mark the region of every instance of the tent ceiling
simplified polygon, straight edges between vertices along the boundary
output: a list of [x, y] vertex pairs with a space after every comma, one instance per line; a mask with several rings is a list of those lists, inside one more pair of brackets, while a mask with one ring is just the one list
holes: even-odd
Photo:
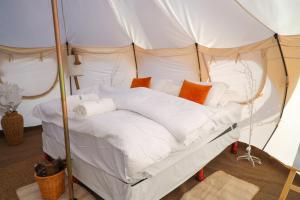
[[66, 26], [67, 38], [68, 42], [73, 45], [92, 46], [124, 46], [130, 44], [131, 40], [128, 36], [124, 30], [120, 25], [108, 1], [104, 0], [63, 0], [63, 7]]
[[150, 1], [142, 0], [130, 0], [118, 1], [110, 0], [115, 10], [116, 15], [118, 16], [122, 25], [136, 44], [144, 48], [152, 49], [157, 48], [168, 48], [185, 47], [191, 44], [195, 43], [184, 31], [177, 22], [174, 18], [167, 16], [160, 6], [160, 4], [155, 0]]
[[[31, 0], [22, 1], [18, 0], [5, 0], [1, 1], [0, 10], [0, 45], [12, 46], [13, 47], [51, 47], [55, 45], [53, 30], [53, 23], [51, 7], [51, 1]], [[60, 13], [59, 11], [60, 16], [62, 35], [62, 42], [65, 42], [65, 34], [64, 32], [61, 8], [61, 5], [59, 5]]]
[[[134, 42], [141, 47], [150, 49], [161, 48], [170, 48], [185, 47], [196, 42], [204, 46], [219, 48], [237, 47], [263, 40], [273, 35], [273, 30], [282, 34], [300, 34], [300, 26], [292, 26], [300, 17], [298, 9], [300, 2], [295, 0], [283, 1], [260, 1], [256, 0], [254, 4], [244, 0], [226, 0], [222, 1], [212, 0], [126, 0], [60, 0], [60, 18], [63, 43], [67, 39], [70, 44], [85, 46], [123, 46]], [[54, 46], [54, 42], [50, 1], [29, 0], [25, 1], [9, 0], [1, 2], [0, 11], [0, 23], [1, 27], [0, 40], [1, 45], [21, 47], [45, 47]]]
[[224, 48], [236, 47], [260, 41], [272, 36], [274, 33], [246, 12], [233, 0], [225, 0], [221, 1], [217, 0], [188, 0], [184, 1], [180, 0], [160, 0], [161, 3], [168, 12], [175, 18], [176, 18], [189, 35], [197, 42], [202, 45], [207, 47]]
[[300, 11], [299, 13], [300, 5], [300, 0], [271, 0], [273, 1], [267, 0], [238, 0], [239, 3], [250, 13], [264, 24], [275, 32], [282, 35], [295, 35], [300, 34]]

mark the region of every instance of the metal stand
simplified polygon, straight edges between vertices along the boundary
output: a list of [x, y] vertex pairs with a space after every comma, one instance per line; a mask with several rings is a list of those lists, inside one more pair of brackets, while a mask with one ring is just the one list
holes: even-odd
[[261, 158], [256, 157], [251, 155], [251, 146], [249, 143], [249, 145], [246, 149], [247, 153], [243, 154], [245, 155], [238, 156], [237, 160], [247, 160], [251, 163], [253, 167], [255, 167], [255, 163], [260, 164], [258, 165], [262, 165], [262, 163], [260, 159]]
[[252, 73], [249, 68], [246, 67], [246, 73], [249, 83], [250, 87], [251, 85], [250, 95], [251, 93], [250, 97], [252, 98], [248, 104], [249, 108], [250, 120], [250, 124], [249, 137], [248, 146], [246, 149], [246, 153], [243, 155], [237, 157], [237, 160], [247, 160], [251, 163], [254, 168], [256, 163], [260, 165], [262, 164], [260, 158], [256, 157], [251, 155], [251, 142], [253, 130], [253, 122], [254, 104], [253, 93], [254, 83]]

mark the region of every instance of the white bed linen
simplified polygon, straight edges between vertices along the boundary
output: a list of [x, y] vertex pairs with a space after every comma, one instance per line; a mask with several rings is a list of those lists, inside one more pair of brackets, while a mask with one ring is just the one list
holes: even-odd
[[[114, 199], [123, 200], [158, 200], [168, 193], [173, 190], [192, 176], [225, 149], [229, 145], [238, 140], [239, 136], [239, 130], [235, 129], [204, 145], [202, 140], [199, 140], [184, 151], [175, 153], [169, 158], [152, 166], [151, 171], [157, 171], [156, 175], [134, 185], [127, 184], [123, 182], [115, 177], [108, 174], [101, 169], [96, 168], [82, 160], [75, 155], [72, 156], [73, 164], [73, 174], [81, 181], [100, 196], [106, 200], [116, 200]], [[53, 138], [43, 134], [43, 150], [51, 156], [55, 157], [63, 152], [64, 152], [64, 146], [59, 143]], [[221, 133], [217, 132], [216, 133], [212, 133], [212, 135], [218, 135]]]
[[[126, 102], [135, 102], [132, 104], [128, 103], [128, 107], [134, 111], [139, 111], [147, 114], [146, 117], [134, 112], [124, 110], [120, 110], [99, 115], [79, 120], [74, 117], [74, 113], [70, 113], [69, 125], [71, 132], [73, 131], [83, 138], [73, 141], [75, 150], [73, 152], [82, 159], [96, 167], [103, 169], [108, 173], [126, 182], [133, 182], [142, 178], [152, 176], [155, 174], [145, 169], [168, 156], [171, 151], [177, 151], [186, 148], [182, 143], [178, 143], [165, 127], [145, 117], [158, 118], [158, 121], [162, 121], [170, 127], [172, 122], [168, 122], [168, 119], [174, 123], [179, 123], [173, 126], [179, 129], [188, 129], [186, 119], [182, 119], [181, 113], [187, 117], [190, 113], [189, 119], [195, 118], [193, 110], [196, 107], [196, 115], [204, 110], [210, 113], [212, 119], [206, 119], [200, 113], [199, 116], [210, 122], [191, 131], [187, 132], [188, 136], [185, 140], [185, 142], [191, 143], [200, 138], [204, 141], [209, 141], [211, 132], [216, 130], [216, 126], [221, 127], [237, 122], [234, 118], [227, 116], [232, 115], [232, 111], [235, 111], [234, 107], [225, 112], [226, 108], [211, 109], [189, 101], [158, 92], [152, 92], [152, 90], [122, 90], [122, 92], [114, 92], [109, 95], [116, 101], [117, 106], [121, 104], [126, 105]], [[56, 100], [49, 103], [45, 103], [40, 105], [34, 109], [35, 115], [45, 122], [53, 123], [62, 128], [62, 123], [60, 109], [60, 102]], [[118, 155], [111, 158], [102, 155], [100, 150], [98, 154], [104, 158], [104, 162], [93, 154], [95, 148], [101, 148], [104, 146], [117, 149], [111, 151]], [[169, 113], [164, 112], [172, 111], [171, 107], [177, 111], [174, 121]], [[162, 102], [161, 106], [156, 105], [158, 99], [167, 96]], [[143, 102], [152, 106], [153, 112], [142, 103]], [[63, 141], [63, 135], [61, 129], [61, 135], [58, 141]], [[116, 163], [113, 159], [120, 160], [120, 164]], [[175, 105], [181, 106], [185, 109], [175, 107]], [[212, 124], [208, 130], [207, 124]], [[214, 122], [213, 115], [217, 116]], [[142, 94], [146, 96], [137, 97]], [[168, 106], [168, 101], [172, 106]], [[133, 105], [137, 105], [137, 110]], [[161, 118], [159, 113], [163, 113]], [[226, 121], [224, 117], [230, 119]], [[197, 118], [194, 123], [197, 124]], [[84, 147], [79, 150], [78, 147]], [[219, 113], [220, 109], [223, 114]], [[167, 108], [163, 107], [164, 104]]]
[[[69, 120], [70, 130], [71, 149], [73, 153], [86, 162], [98, 168], [102, 169], [108, 173], [126, 182], [132, 182], [149, 176], [144, 171], [145, 168], [167, 157], [172, 150], [177, 146], [176, 141], [172, 135], [162, 126], [153, 121], [133, 112], [122, 110], [116, 111], [91, 117], [87, 119], [79, 120]], [[54, 138], [63, 145], [63, 129], [51, 130], [43, 121], [44, 134]]]
[[103, 88], [100, 92], [100, 96], [112, 98], [116, 104], [118, 109], [124, 109], [136, 112], [155, 121], [168, 129], [180, 143], [183, 143], [187, 145], [193, 141], [188, 137], [196, 138], [193, 133], [198, 133], [198, 129], [202, 128], [202, 125], [206, 125], [205, 127], [208, 131], [215, 127], [213, 125], [210, 118], [214, 113], [210, 111], [208, 107], [182, 98], [177, 97], [153, 90], [140, 87], [142, 88], [136, 88], [125, 90], [121, 90], [110, 88], [107, 89]]
[[[109, 144], [105, 139], [97, 138], [74, 131], [70, 131], [70, 139], [72, 156], [75, 155], [81, 159], [99, 169], [103, 170], [107, 173], [127, 183], [134, 183], [142, 179], [151, 177], [157, 175], [157, 173], [178, 161], [178, 159], [183, 158], [189, 150], [196, 147], [198, 148], [208, 143], [221, 134], [229, 125], [220, 127], [218, 130], [211, 132], [203, 131], [199, 138], [192, 144], [188, 146], [176, 146], [176, 149], [168, 155], [169, 156], [154, 163], [150, 164], [141, 171], [139, 173], [129, 176], [127, 168], [129, 168], [135, 165], [126, 163], [126, 157], [122, 151]], [[47, 145], [49, 140], [53, 140], [60, 145], [64, 145], [64, 139], [63, 128], [51, 123], [43, 122], [43, 147], [47, 146], [47, 148], [43, 150], [51, 153], [51, 156], [58, 157], [65, 157], [65, 151], [57, 151], [59, 146], [51, 146]]]

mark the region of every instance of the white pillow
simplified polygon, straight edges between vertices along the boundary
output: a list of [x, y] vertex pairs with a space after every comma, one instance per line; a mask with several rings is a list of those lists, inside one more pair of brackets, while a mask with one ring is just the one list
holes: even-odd
[[236, 100], [239, 95], [240, 94], [236, 91], [230, 90], [226, 90], [222, 98], [222, 102], [218, 105], [224, 106], [231, 102], [238, 103], [238, 101]]
[[181, 83], [177, 83], [172, 80], [164, 79], [159, 80], [157, 79], [152, 79], [150, 88], [154, 90], [166, 93], [171, 95], [178, 96], [181, 88]]
[[212, 82], [211, 84], [212, 86], [206, 99], [204, 105], [213, 107], [217, 107], [219, 105], [223, 104], [222, 101], [223, 101], [223, 97], [228, 88], [229, 88], [227, 84], [219, 82]]
[[[229, 88], [227, 84], [220, 82], [201, 82], [191, 81], [194, 83], [202, 85], [212, 85], [212, 88], [211, 88], [204, 104], [204, 105], [214, 107], [216, 107], [220, 105], [224, 105], [223, 98], [224, 95], [228, 88]], [[150, 88], [152, 89], [172, 95], [177, 96], [179, 96], [180, 90], [181, 90], [182, 82], [176, 82], [172, 80], [166, 79], [152, 79]], [[226, 103], [228, 102], [227, 100]]]
[[229, 88], [227, 84], [220, 82], [192, 82], [201, 85], [212, 85], [212, 87], [209, 91], [208, 95], [204, 103], [204, 105], [212, 107], [216, 107], [222, 104], [223, 98], [224, 95], [228, 88]]

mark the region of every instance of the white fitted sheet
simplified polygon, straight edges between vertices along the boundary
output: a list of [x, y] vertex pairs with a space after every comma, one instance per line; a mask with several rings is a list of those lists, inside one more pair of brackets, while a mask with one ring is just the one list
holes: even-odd
[[[72, 156], [76, 156], [93, 166], [104, 171], [114, 177], [126, 183], [134, 183], [146, 178], [148, 178], [157, 175], [160, 171], [165, 169], [187, 155], [190, 149], [197, 147], [200, 147], [208, 143], [221, 134], [229, 126], [222, 126], [218, 131], [208, 132], [203, 131], [195, 142], [188, 146], [183, 145], [175, 151], [170, 154], [167, 158], [148, 166], [141, 172], [133, 176], [129, 177], [127, 171], [129, 166], [126, 162], [126, 156], [118, 149], [109, 143], [106, 139], [96, 138], [87, 134], [81, 134], [80, 132], [70, 131], [70, 140]], [[63, 128], [51, 123], [43, 122], [43, 150], [51, 156], [55, 158], [60, 157], [65, 158], [65, 153], [64, 148], [60, 148], [57, 146], [64, 146], [64, 139]], [[51, 146], [48, 145], [49, 140], [56, 141], [55, 145]]]
[[[238, 140], [239, 136], [239, 129], [237, 128], [203, 145], [201, 141], [196, 142], [189, 148], [181, 152], [178, 152], [171, 157], [169, 161], [158, 163], [152, 166], [152, 170], [157, 169], [157, 174], [142, 181], [135, 184], [129, 184], [125, 183], [101, 169], [96, 168], [93, 166], [82, 160], [75, 155], [72, 156], [73, 172], [74, 176], [100, 196], [106, 200], [156, 200], [161, 198], [173, 190], [192, 176], [220, 153], [229, 145]], [[43, 150], [48, 154], [53, 157], [64, 153], [64, 146], [56, 141], [53, 137], [49, 137], [49, 135], [43, 134]]]

